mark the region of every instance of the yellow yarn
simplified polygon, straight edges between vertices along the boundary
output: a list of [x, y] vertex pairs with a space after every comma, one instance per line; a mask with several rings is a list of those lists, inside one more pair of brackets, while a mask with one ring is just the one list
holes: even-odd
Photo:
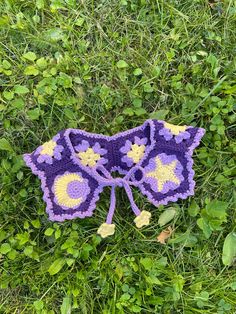
[[151, 213], [147, 211], [143, 210], [134, 220], [135, 224], [136, 224], [137, 228], [140, 228], [146, 225], [149, 225], [149, 222], [151, 217]]
[[158, 156], [155, 158], [156, 166], [155, 170], [147, 173], [146, 176], [151, 177], [152, 177], [157, 180], [158, 188], [158, 192], [161, 192], [165, 183], [168, 181], [174, 182], [174, 183], [178, 184], [181, 182], [180, 181], [174, 172], [176, 167], [177, 161], [178, 160], [175, 160], [168, 164], [163, 164], [160, 158]]
[[75, 173], [70, 173], [72, 174], [66, 174], [56, 180], [54, 184], [54, 191], [58, 204], [70, 208], [76, 206], [80, 204], [82, 200], [82, 197], [76, 198], [72, 198], [68, 195], [67, 191], [67, 187], [70, 182], [77, 181], [81, 182], [83, 180], [82, 179], [79, 175]]
[[85, 152], [80, 152], [76, 154], [80, 159], [82, 164], [85, 166], [87, 166], [92, 167], [96, 165], [97, 161], [101, 158], [100, 154], [95, 153], [93, 149], [92, 148], [88, 148]]
[[102, 238], [105, 238], [110, 235], [113, 235], [115, 231], [115, 224], [111, 224], [103, 223], [99, 228], [97, 232]]
[[179, 135], [180, 133], [185, 131], [187, 127], [188, 126], [181, 126], [175, 125], [165, 122], [164, 123], [164, 127], [170, 130], [173, 135]]
[[144, 154], [145, 150], [145, 145], [141, 145], [133, 144], [132, 143], [130, 151], [127, 154], [128, 157], [132, 159], [134, 163], [138, 163], [140, 161]]
[[53, 140], [49, 140], [51, 141], [45, 142], [42, 146], [42, 150], [40, 152], [41, 155], [46, 155], [53, 156], [54, 151], [54, 147], [55, 148], [57, 144]]

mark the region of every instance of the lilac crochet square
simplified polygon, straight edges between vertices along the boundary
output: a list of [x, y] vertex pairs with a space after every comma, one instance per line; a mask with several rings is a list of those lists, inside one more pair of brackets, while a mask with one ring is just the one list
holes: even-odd
[[[156, 206], [186, 198], [194, 193], [194, 176], [192, 155], [194, 150], [199, 144], [201, 139], [205, 132], [203, 128], [188, 126], [175, 126], [163, 121], [149, 119], [140, 126], [124, 132], [111, 136], [90, 133], [82, 130], [74, 129], [68, 129], [61, 131], [49, 141], [41, 145], [32, 152], [24, 155], [25, 163], [31, 168], [32, 172], [40, 178], [43, 192], [43, 198], [46, 203], [46, 210], [51, 221], [62, 221], [78, 217], [83, 218], [92, 215], [100, 194], [106, 186], [112, 187], [111, 202], [106, 223], [111, 224], [115, 206], [115, 187], [119, 186], [124, 188], [130, 201], [130, 205], [135, 215], [139, 216], [141, 212], [136, 205], [133, 198], [131, 188], [135, 186], [146, 196], [150, 202]], [[117, 171], [122, 176], [114, 178], [111, 173]]]

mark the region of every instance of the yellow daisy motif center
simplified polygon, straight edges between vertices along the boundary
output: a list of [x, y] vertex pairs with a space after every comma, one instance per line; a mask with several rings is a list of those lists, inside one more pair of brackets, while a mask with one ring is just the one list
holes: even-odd
[[85, 152], [80, 152], [76, 154], [80, 159], [81, 163], [85, 166], [87, 166], [91, 167], [95, 166], [98, 160], [100, 160], [101, 157], [100, 154], [95, 153], [93, 149], [92, 148], [88, 148]]
[[55, 148], [57, 144], [53, 140], [49, 140], [51, 141], [45, 142], [42, 146], [42, 150], [40, 152], [41, 155], [46, 155], [53, 156], [54, 151], [54, 147]]
[[181, 126], [175, 125], [165, 122], [164, 125], [164, 127], [170, 130], [173, 135], [178, 135], [182, 132], [184, 132], [187, 128], [187, 126]]
[[145, 150], [145, 145], [132, 144], [131, 147], [130, 151], [127, 154], [128, 157], [132, 159], [134, 163], [138, 163], [140, 161], [144, 154]]
[[175, 175], [175, 171], [177, 163], [177, 160], [173, 160], [171, 163], [167, 164], [163, 164], [160, 158], [157, 156], [155, 159], [156, 166], [155, 170], [152, 171], [147, 173], [146, 175], [147, 177], [151, 177], [157, 180], [158, 190], [158, 192], [161, 192], [163, 189], [165, 183], [169, 181], [173, 182], [176, 184], [180, 184], [180, 182], [179, 178]]

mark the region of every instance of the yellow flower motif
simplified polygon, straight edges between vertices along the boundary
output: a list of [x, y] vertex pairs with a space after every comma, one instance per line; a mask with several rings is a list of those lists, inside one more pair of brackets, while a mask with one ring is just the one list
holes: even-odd
[[95, 166], [98, 160], [100, 160], [101, 157], [100, 154], [95, 153], [93, 149], [89, 147], [85, 152], [80, 152], [76, 154], [80, 159], [82, 164], [85, 166], [87, 166], [91, 167]]
[[40, 151], [40, 155], [46, 155], [53, 156], [54, 152], [54, 148], [55, 148], [57, 144], [53, 140], [49, 140], [51, 141], [45, 142], [42, 146], [42, 150]]
[[167, 164], [163, 164], [160, 158], [157, 156], [155, 159], [156, 166], [155, 170], [152, 171], [147, 173], [146, 174], [147, 177], [152, 177], [157, 180], [158, 188], [158, 192], [161, 192], [165, 183], [168, 181], [174, 182], [174, 183], [178, 184], [181, 182], [175, 174], [175, 172], [177, 161], [178, 160], [173, 160], [171, 163]]
[[151, 213], [147, 211], [143, 210], [134, 220], [135, 224], [136, 224], [137, 228], [140, 228], [146, 225], [149, 225], [151, 216]]
[[78, 174], [74, 173], [70, 173], [72, 174], [67, 174], [62, 176], [55, 181], [54, 187], [54, 191], [57, 201], [59, 205], [65, 206], [69, 208], [72, 208], [79, 205], [81, 203], [82, 199], [82, 197], [74, 198], [70, 197], [70, 196], [67, 191], [68, 184], [74, 181], [78, 181], [81, 182], [83, 181], [81, 177]]
[[140, 161], [144, 154], [145, 150], [145, 145], [132, 144], [131, 147], [130, 151], [127, 154], [128, 157], [132, 159], [134, 163], [138, 163]]
[[187, 126], [181, 126], [175, 125], [165, 122], [164, 123], [164, 127], [170, 130], [173, 135], [178, 135], [182, 132], [184, 132], [187, 128]]
[[115, 224], [111, 224], [103, 223], [99, 228], [97, 231], [97, 232], [102, 238], [106, 238], [106, 237], [114, 234], [115, 230]]

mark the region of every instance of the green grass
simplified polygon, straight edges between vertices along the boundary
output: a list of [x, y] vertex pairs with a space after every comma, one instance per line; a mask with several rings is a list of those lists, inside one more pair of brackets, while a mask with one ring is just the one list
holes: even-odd
[[[91, 314], [138, 313], [188, 314], [193, 313], [236, 313], [236, 279], [234, 255], [229, 266], [222, 264], [223, 243], [227, 235], [235, 230], [236, 221], [234, 188], [235, 184], [235, 129], [236, 63], [235, 53], [236, 35], [236, 1], [212, 2], [197, 0], [174, 1], [130, 0], [115, 1], [37, 0], [1, 0], [0, 7], [0, 200], [0, 313], [40, 313], [44, 314], [71, 313]], [[135, 228], [125, 192], [121, 189], [117, 193], [118, 204], [115, 216], [116, 234], [102, 241], [96, 234], [96, 230], [104, 220], [109, 206], [109, 189], [103, 193], [93, 217], [60, 223], [52, 223], [47, 218], [39, 181], [22, 162], [22, 154], [33, 150], [62, 129], [73, 127], [104, 134], [112, 134], [140, 125], [149, 117], [164, 119], [172, 123], [202, 126], [206, 129], [206, 134], [194, 155], [196, 187], [194, 196], [178, 203], [155, 208], [135, 190], [134, 196], [139, 207], [153, 212], [151, 225], [140, 230]], [[158, 225], [158, 218], [163, 210], [174, 206], [178, 213], [170, 224], [176, 231], [167, 245], [161, 245], [156, 240], [157, 235], [165, 228]]]

